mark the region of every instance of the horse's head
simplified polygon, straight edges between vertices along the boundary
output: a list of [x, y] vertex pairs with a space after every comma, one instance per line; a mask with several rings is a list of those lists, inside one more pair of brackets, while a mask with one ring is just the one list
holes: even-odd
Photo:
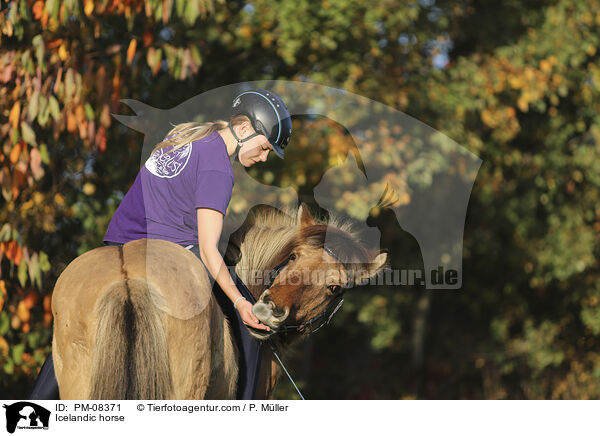
[[265, 324], [271, 326], [271, 331], [250, 329], [252, 335], [258, 339], [265, 339], [274, 334], [292, 329], [301, 333], [314, 331], [329, 319], [340, 305], [344, 291], [359, 282], [369, 279], [385, 266], [387, 257], [385, 252], [372, 252], [364, 248], [353, 235], [337, 227], [324, 224], [317, 224], [303, 204], [299, 209], [297, 221], [298, 231], [296, 236], [281, 250], [272, 263], [273, 275], [272, 280], [253, 307], [253, 313]]

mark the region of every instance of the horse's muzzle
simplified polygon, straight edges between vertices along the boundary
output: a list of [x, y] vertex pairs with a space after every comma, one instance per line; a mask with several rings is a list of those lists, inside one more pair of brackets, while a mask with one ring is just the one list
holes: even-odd
[[273, 330], [277, 330], [289, 315], [289, 308], [282, 308], [276, 307], [275, 303], [269, 298], [269, 291], [265, 291], [261, 296], [259, 300], [252, 308], [253, 314], [264, 324], [268, 325]]

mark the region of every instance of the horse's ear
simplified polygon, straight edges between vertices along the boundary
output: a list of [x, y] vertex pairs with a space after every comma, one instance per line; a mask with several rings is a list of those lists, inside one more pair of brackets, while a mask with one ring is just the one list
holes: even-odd
[[369, 276], [371, 277], [386, 266], [387, 258], [387, 253], [388, 252], [382, 251], [370, 262], [369, 269]]
[[381, 250], [375, 257], [370, 260], [365, 269], [358, 272], [356, 279], [356, 284], [364, 284], [365, 281], [367, 281], [381, 270], [386, 267], [387, 259], [387, 252]]
[[316, 224], [308, 209], [308, 208], [304, 202], [302, 202], [298, 210], [297, 217], [297, 223], [298, 227], [303, 227], [312, 226], [316, 225]]

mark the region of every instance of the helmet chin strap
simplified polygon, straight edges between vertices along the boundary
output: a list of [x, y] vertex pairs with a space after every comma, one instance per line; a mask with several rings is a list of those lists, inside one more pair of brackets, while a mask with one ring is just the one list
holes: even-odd
[[237, 152], [237, 148], [241, 147], [243, 142], [245, 142], [256, 136], [260, 136], [260, 133], [256, 132], [247, 137], [243, 139], [239, 139], [236, 134], [231, 125], [231, 124], [228, 125], [229, 129], [237, 142], [236, 152]]
[[260, 133], [256, 132], [247, 137], [243, 139], [238, 138], [230, 123], [229, 125], [229, 129], [237, 142], [236, 148], [233, 154], [234, 159], [236, 155], [239, 162], [239, 150], [242, 146], [242, 143], [247, 141], [256, 136], [260, 135]]

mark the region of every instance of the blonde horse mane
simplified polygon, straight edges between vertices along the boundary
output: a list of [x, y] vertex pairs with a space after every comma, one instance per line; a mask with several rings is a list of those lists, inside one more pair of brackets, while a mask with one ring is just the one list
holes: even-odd
[[[248, 286], [253, 293], [260, 286], [252, 285], [251, 273], [265, 271], [273, 267], [274, 256], [292, 243], [299, 236], [298, 210], [290, 208], [279, 209], [268, 207], [257, 207], [250, 212], [241, 232], [236, 232], [232, 238], [231, 243], [240, 249], [241, 256], [236, 266], [236, 273]], [[316, 225], [326, 226], [327, 231], [343, 233], [357, 246], [361, 245], [359, 235], [351, 222], [330, 214], [329, 221], [323, 217], [313, 217]]]

